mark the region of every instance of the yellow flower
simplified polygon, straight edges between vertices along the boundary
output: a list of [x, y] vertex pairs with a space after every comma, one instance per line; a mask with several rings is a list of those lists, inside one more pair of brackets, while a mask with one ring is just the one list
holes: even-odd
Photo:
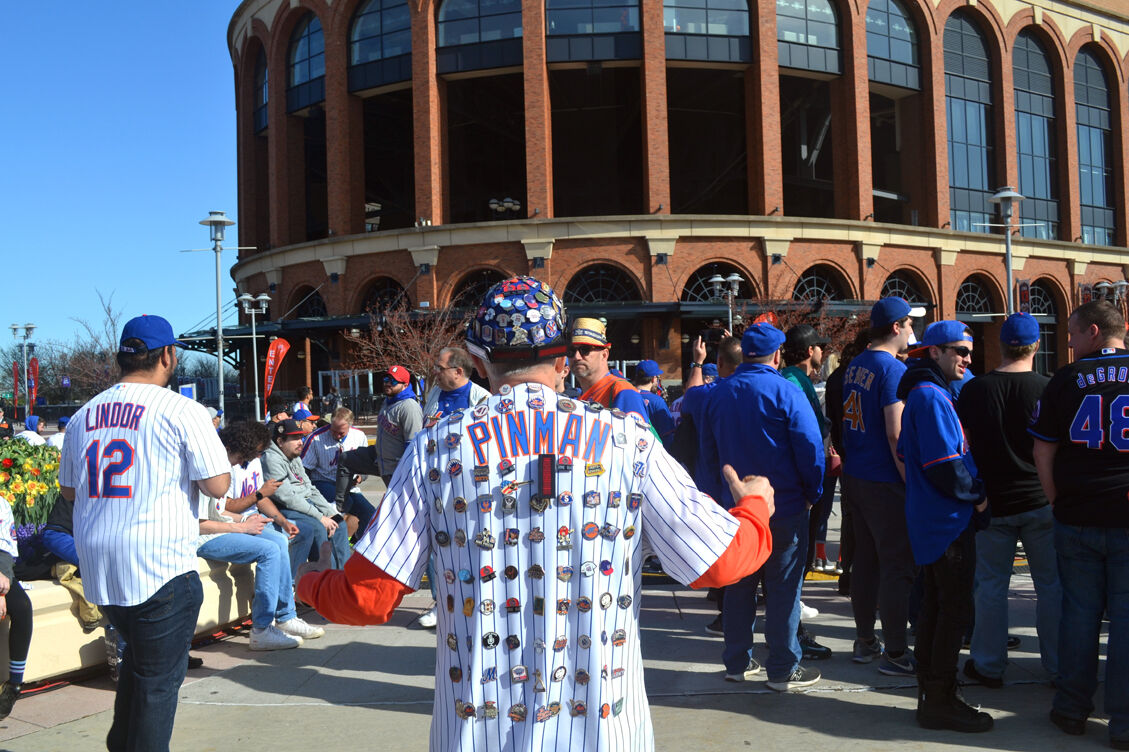
[[30, 495], [25, 497], [26, 499], [25, 503], [27, 507], [34, 507], [35, 503], [35, 497]]
[[11, 490], [16, 494], [20, 494], [24, 492], [25, 486], [21, 478], [17, 478], [11, 485]]
[[0, 472], [0, 484], [7, 483], [11, 476], [6, 472]]

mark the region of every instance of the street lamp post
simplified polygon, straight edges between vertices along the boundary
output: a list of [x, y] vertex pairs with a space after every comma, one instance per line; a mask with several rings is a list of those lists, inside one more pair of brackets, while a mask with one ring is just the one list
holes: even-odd
[[[254, 297], [246, 292], [238, 297], [244, 313], [250, 315], [252, 332], [252, 366], [254, 389], [254, 415], [261, 417], [259, 393], [257, 346], [256, 315], [262, 315], [266, 313], [268, 304], [270, 300], [270, 296], [264, 293]], [[257, 303], [253, 308], [252, 303]]]
[[224, 393], [222, 312], [221, 293], [221, 259], [226, 227], [234, 225], [234, 221], [228, 219], [224, 211], [210, 211], [208, 218], [201, 220], [199, 224], [208, 226], [215, 254], [216, 282], [216, 341], [217, 363], [218, 397], [218, 407], [220, 414], [224, 412], [225, 397]]
[[1024, 196], [1015, 191], [1011, 186], [1004, 186], [988, 199], [989, 203], [998, 204], [1004, 228], [1007, 314], [1009, 315], [1015, 312], [1014, 302], [1011, 227], [1011, 222], [1014, 203], [1024, 200]]
[[[733, 307], [735, 299], [738, 293], [740, 284], [746, 281], [738, 274], [734, 272], [723, 278], [718, 274], [713, 275], [707, 282], [711, 285], [715, 299], [723, 297], [727, 302], [728, 324], [727, 332], [733, 333]], [[722, 285], [726, 286], [723, 292]]]
[[[14, 339], [15, 337], [18, 341], [22, 338], [21, 344], [23, 367], [23, 379], [25, 398], [25, 408], [24, 419], [26, 420], [30, 413], [29, 409], [30, 401], [30, 391], [28, 387], [28, 341], [32, 335], [36, 326], [34, 323], [27, 323], [22, 326], [14, 323], [10, 325]], [[15, 407], [18, 417], [18, 398]]]

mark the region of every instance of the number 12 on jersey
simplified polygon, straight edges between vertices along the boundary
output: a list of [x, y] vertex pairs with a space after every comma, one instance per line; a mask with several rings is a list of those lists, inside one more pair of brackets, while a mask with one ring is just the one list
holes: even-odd
[[[1103, 449], [1106, 437], [1103, 395], [1089, 394], [1084, 397], [1077, 410], [1070, 427], [1070, 440], [1076, 444], [1083, 444], [1089, 449]], [[1118, 452], [1129, 452], [1129, 417], [1126, 413], [1129, 408], [1129, 395], [1119, 395], [1109, 403], [1109, 442]]]
[[123, 439], [107, 440], [104, 445], [101, 440], [96, 439], [89, 444], [85, 452], [88, 476], [88, 498], [107, 498], [124, 499], [132, 497], [132, 485], [115, 485], [115, 476], [120, 476], [131, 468], [134, 460], [134, 450], [131, 444]]

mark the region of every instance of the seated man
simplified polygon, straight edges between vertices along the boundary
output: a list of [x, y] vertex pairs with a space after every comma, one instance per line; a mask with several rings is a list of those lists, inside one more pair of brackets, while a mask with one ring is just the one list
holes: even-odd
[[280, 480], [280, 485], [270, 496], [286, 519], [298, 526], [298, 533], [291, 539], [290, 550], [291, 574], [302, 564], [312, 558], [316, 560], [322, 542], [331, 540], [333, 545], [333, 567], [341, 568], [349, 555], [348, 534], [341, 514], [313, 485], [300, 459], [304, 433], [292, 418], [270, 425], [272, 440], [262, 458], [265, 478]]
[[[350, 409], [341, 406], [333, 413], [330, 424], [314, 431], [306, 439], [301, 451], [302, 463], [309, 472], [315, 488], [327, 499], [336, 499], [337, 463], [342, 453], [368, 446], [367, 436], [361, 431], [353, 427], [354, 415]], [[358, 529], [363, 531], [376, 510], [359, 492], [353, 491], [347, 494], [337, 508], [340, 513], [351, 514], [358, 518]]]
[[[261, 473], [249, 466], [257, 461], [261, 445], [258, 424], [240, 422], [222, 429], [220, 435], [232, 464], [232, 485], [228, 497], [201, 507], [198, 555], [211, 560], [256, 564], [250, 643], [251, 650], [272, 650], [298, 647], [306, 639], [322, 637], [325, 629], [310, 625], [297, 616], [294, 603], [292, 574], [289, 565], [289, 538], [299, 531], [260, 490]], [[241, 502], [249, 497], [256, 503], [235, 505], [242, 507], [242, 516], [237, 520], [226, 504], [237, 499]], [[261, 486], [271, 492], [280, 485], [276, 479]], [[280, 532], [270, 525], [271, 519], [287, 533]]]
[[46, 443], [46, 439], [41, 435], [41, 422], [39, 416], [31, 415], [25, 419], [25, 430], [15, 434], [14, 438], [23, 440], [33, 446], [40, 446]]

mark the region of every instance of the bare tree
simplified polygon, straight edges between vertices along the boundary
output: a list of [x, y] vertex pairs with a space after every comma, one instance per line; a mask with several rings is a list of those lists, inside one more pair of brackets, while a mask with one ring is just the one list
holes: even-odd
[[344, 336], [352, 351], [347, 361], [349, 367], [361, 370], [383, 371], [393, 365], [402, 365], [417, 375], [426, 375], [437, 360], [442, 349], [454, 345], [461, 345], [468, 313], [461, 309], [448, 308], [431, 312], [392, 310], [370, 312], [370, 327], [357, 334], [346, 332]]
[[65, 372], [70, 376], [72, 387], [78, 393], [96, 394], [115, 383], [118, 375], [116, 360], [119, 344], [121, 310], [115, 309], [112, 302], [113, 293], [107, 297], [97, 290], [102, 313], [99, 320], [72, 318], [83, 330], [77, 335], [74, 344], [67, 349], [63, 357]]

